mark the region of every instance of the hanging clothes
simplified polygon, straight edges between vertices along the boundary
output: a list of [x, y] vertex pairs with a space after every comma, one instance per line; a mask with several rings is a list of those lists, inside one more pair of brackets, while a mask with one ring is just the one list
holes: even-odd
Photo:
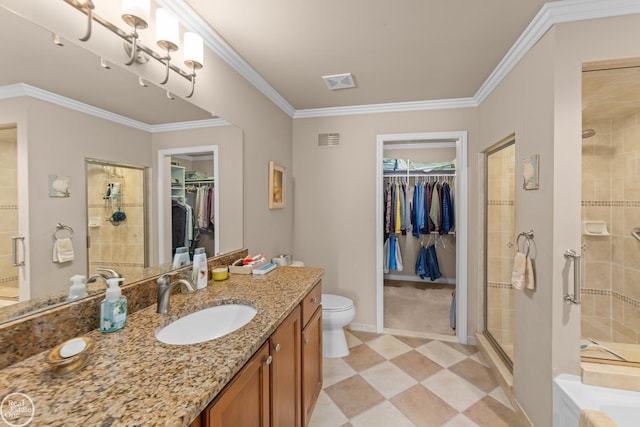
[[428, 277], [433, 281], [442, 277], [439, 267], [435, 250], [435, 246], [433, 244], [427, 247], [421, 246], [417, 258], [415, 272], [422, 280]]
[[391, 270], [399, 271], [403, 271], [403, 263], [400, 249], [395, 235], [391, 234], [385, 242], [383, 248], [383, 271], [386, 275]]

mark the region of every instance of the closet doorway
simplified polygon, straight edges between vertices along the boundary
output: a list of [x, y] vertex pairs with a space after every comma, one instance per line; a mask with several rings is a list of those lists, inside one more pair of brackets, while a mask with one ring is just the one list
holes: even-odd
[[219, 252], [220, 243], [219, 234], [220, 229], [218, 163], [218, 145], [158, 150], [159, 172], [158, 176], [159, 190], [159, 217], [164, 219], [159, 223], [159, 263], [170, 262], [177, 247], [187, 247], [191, 259], [195, 248], [204, 247], [207, 257], [213, 256]]
[[378, 177], [377, 182], [377, 318], [376, 331], [448, 339], [462, 343], [467, 343], [466, 309], [467, 303], [466, 281], [467, 213], [466, 174], [466, 132], [379, 135], [377, 142]]

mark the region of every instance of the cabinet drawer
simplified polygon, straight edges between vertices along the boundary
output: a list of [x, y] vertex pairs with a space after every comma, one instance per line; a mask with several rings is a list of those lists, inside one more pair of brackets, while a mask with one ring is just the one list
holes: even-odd
[[301, 305], [302, 307], [302, 328], [306, 327], [307, 324], [317, 309], [321, 304], [322, 289], [321, 288], [321, 281], [313, 287], [313, 288], [304, 298]]

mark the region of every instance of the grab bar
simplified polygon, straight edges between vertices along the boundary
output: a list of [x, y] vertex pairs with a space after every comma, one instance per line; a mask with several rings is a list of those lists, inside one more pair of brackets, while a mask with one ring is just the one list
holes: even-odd
[[[13, 240], [12, 249], [12, 265], [13, 267], [17, 267], [24, 266], [25, 264], [25, 254], [24, 241], [25, 237], [23, 235], [20, 235], [16, 236], [12, 236], [12, 242]], [[22, 241], [22, 261], [18, 262], [17, 257], [17, 242], [18, 240]]]
[[581, 257], [575, 250], [568, 249], [564, 254], [565, 259], [573, 262], [574, 270], [574, 285], [573, 296], [569, 292], [564, 296], [564, 300], [570, 303], [575, 304], [581, 304]]
[[632, 230], [631, 234], [635, 239], [640, 241], [640, 227], [636, 227]]

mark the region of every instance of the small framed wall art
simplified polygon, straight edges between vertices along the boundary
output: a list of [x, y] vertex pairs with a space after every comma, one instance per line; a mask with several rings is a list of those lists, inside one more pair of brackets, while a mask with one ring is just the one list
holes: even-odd
[[528, 190], [539, 190], [539, 155], [535, 154], [528, 157], [523, 158], [523, 189]]
[[286, 207], [286, 167], [273, 161], [269, 161], [269, 185], [268, 189], [269, 205], [269, 209], [282, 209]]

